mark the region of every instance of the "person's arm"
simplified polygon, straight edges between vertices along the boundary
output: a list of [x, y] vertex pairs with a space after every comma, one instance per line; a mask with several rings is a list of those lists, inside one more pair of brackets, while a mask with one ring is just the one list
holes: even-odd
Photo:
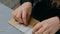
[[26, 2], [29, 2], [33, 5], [31, 6], [36, 6], [34, 5], [42, 0], [20, 0], [20, 3], [21, 5]]
[[[60, 15], [58, 15], [59, 21], [60, 21]], [[59, 23], [59, 29], [60, 27], [60, 22]]]
[[21, 5], [26, 2], [30, 2], [33, 6], [34, 0], [20, 0], [20, 3]]

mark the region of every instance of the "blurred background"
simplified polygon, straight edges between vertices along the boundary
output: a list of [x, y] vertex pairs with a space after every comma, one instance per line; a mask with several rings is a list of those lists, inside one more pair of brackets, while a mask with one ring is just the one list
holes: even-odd
[[9, 7], [13, 9], [17, 8], [20, 4], [19, 1], [21, 0], [0, 0], [0, 2]]

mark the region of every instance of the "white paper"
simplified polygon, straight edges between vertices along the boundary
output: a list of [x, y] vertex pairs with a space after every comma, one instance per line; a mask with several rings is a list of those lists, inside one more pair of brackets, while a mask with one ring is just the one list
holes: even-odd
[[24, 33], [27, 34], [32, 34], [32, 29], [31, 29], [26, 32]]
[[27, 33], [31, 34], [32, 32], [31, 28], [32, 30], [32, 28], [28, 26], [23, 25], [19, 25], [15, 27], [20, 30], [22, 32], [26, 34], [29, 34]]

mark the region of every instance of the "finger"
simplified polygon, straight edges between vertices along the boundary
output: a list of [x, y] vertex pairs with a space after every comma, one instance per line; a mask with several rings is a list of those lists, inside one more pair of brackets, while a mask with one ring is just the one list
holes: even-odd
[[27, 20], [29, 23], [30, 17], [31, 14], [27, 13]]
[[32, 11], [31, 10], [33, 9], [29, 9], [27, 14], [28, 18], [27, 20], [31, 19], [30, 18], [31, 13]]
[[38, 22], [40, 23], [35, 24], [37, 25], [32, 29], [32, 32], [33, 34], [37, 31], [42, 27], [42, 23]]
[[22, 18], [21, 19], [22, 12], [20, 11], [21, 12], [17, 12], [16, 19], [18, 22], [23, 23]]
[[46, 25], [42, 27], [35, 33], [38, 34], [43, 34], [43, 33], [47, 28], [48, 30], [48, 26]]
[[58, 25], [53, 28], [55, 29], [51, 29], [53, 30], [49, 33], [51, 34], [55, 34], [59, 29], [59, 25]]
[[23, 24], [22, 18], [20, 18], [22, 17], [18, 18], [18, 22], [21, 24]]
[[16, 16], [16, 11], [13, 11], [12, 14], [13, 18], [17, 17]]
[[26, 16], [26, 14], [27, 16], [26, 11], [22, 11], [22, 18], [25, 25], [28, 25]]
[[44, 34], [50, 34], [50, 30], [51, 31], [53, 27], [52, 26], [50, 27], [46, 30], [42, 33]]
[[12, 15], [15, 20], [15, 21], [19, 22], [16, 20], [17, 11], [13, 11], [12, 14]]

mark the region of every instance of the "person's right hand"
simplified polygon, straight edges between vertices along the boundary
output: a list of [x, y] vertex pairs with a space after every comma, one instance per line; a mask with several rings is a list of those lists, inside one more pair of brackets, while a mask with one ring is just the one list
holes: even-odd
[[21, 23], [26, 24], [24, 25], [28, 25], [28, 22], [31, 14], [32, 8], [32, 4], [30, 2], [26, 2], [24, 3], [15, 10], [14, 10], [12, 14], [14, 19]]
[[36, 24], [33, 28], [32, 33], [35, 34], [55, 34], [59, 29], [60, 23], [59, 25], [60, 21], [59, 19], [56, 15], [55, 17], [52, 17], [41, 22]]

